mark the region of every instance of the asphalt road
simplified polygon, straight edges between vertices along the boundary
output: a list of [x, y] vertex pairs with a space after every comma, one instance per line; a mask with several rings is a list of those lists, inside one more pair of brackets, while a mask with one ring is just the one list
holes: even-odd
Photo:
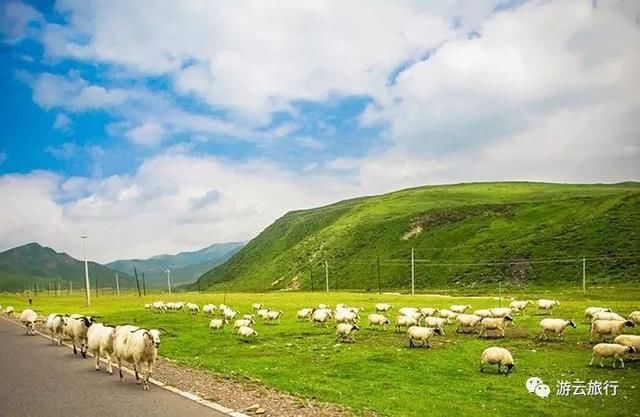
[[105, 373], [103, 363], [101, 372], [94, 371], [94, 358], [81, 359], [68, 348], [55, 346], [42, 336], [25, 336], [25, 329], [0, 318], [0, 417], [58, 417], [62, 416], [123, 417], [143, 416], [166, 417], [188, 416], [193, 417], [220, 417], [227, 416], [154, 385], [150, 385], [150, 391], [144, 392], [142, 386], [136, 385], [134, 376], [126, 374], [123, 384], [118, 381], [118, 372], [114, 366], [114, 376]]

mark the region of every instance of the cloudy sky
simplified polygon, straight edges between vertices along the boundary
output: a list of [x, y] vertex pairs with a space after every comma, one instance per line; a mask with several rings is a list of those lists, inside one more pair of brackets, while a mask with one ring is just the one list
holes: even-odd
[[315, 206], [358, 195], [380, 193], [416, 185], [492, 180], [534, 180], [564, 182], [614, 182], [640, 179], [640, 8], [638, 0], [548, 0], [356, 1], [254, 0], [122, 1], [62, 0], [50, 3], [0, 0], [0, 250], [34, 241], [81, 256], [80, 234], [89, 234], [90, 258], [102, 261], [194, 249], [216, 242], [248, 240], [288, 210]]

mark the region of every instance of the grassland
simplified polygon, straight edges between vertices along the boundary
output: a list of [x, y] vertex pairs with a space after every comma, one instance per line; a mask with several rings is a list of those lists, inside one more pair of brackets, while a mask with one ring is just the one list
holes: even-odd
[[[386, 416], [477, 416], [481, 415], [504, 416], [592, 416], [595, 411], [600, 416], [638, 415], [640, 408], [640, 361], [629, 361], [625, 369], [588, 367], [591, 346], [588, 342], [588, 325], [582, 317], [585, 306], [603, 305], [625, 314], [640, 308], [638, 285], [613, 288], [608, 287], [590, 288], [586, 297], [576, 290], [563, 290], [505, 294], [504, 305], [510, 295], [519, 298], [554, 297], [562, 302], [553, 316], [577, 319], [578, 329], [568, 329], [565, 342], [539, 342], [535, 337], [540, 316], [530, 313], [516, 318], [516, 325], [508, 329], [506, 339], [488, 340], [469, 335], [456, 335], [450, 325], [446, 336], [436, 339], [432, 349], [408, 349], [406, 335], [362, 327], [355, 344], [336, 344], [333, 328], [316, 327], [307, 322], [295, 322], [295, 310], [323, 302], [332, 305], [338, 302], [365, 307], [370, 312], [375, 302], [388, 301], [397, 306], [411, 305], [445, 307], [453, 303], [468, 303], [477, 308], [498, 306], [500, 300], [492, 297], [478, 297], [349, 293], [229, 293], [180, 294], [172, 298], [201, 304], [226, 302], [246, 314], [253, 302], [260, 302], [285, 312], [281, 325], [256, 324], [259, 338], [251, 345], [237, 339], [228, 328], [212, 335], [207, 329], [208, 317], [177, 313], [163, 315], [144, 310], [142, 304], [161, 298], [169, 300], [166, 294], [143, 297], [128, 296], [107, 296], [94, 299], [91, 309], [84, 308], [81, 296], [66, 297], [38, 296], [33, 306], [41, 313], [56, 312], [81, 312], [101, 315], [104, 322], [115, 323], [134, 322], [141, 326], [162, 327], [169, 332], [163, 339], [161, 354], [185, 365], [239, 378], [258, 379], [268, 386], [298, 395], [346, 405], [358, 414], [366, 414], [369, 409]], [[556, 397], [556, 380], [583, 380], [618, 381], [618, 395], [595, 397]], [[505, 346], [514, 353], [516, 364], [515, 372], [507, 377], [489, 372], [483, 374], [478, 371], [478, 360], [483, 348], [494, 345]], [[551, 386], [552, 394], [547, 400], [526, 392], [525, 381], [531, 376], [538, 376]], [[0, 305], [12, 304], [18, 311], [26, 307], [25, 298], [0, 294]]]
[[199, 287], [233, 291], [324, 288], [325, 260], [329, 267], [329, 285], [331, 289], [378, 290], [378, 257], [380, 261], [380, 285], [385, 291], [408, 288], [411, 273], [410, 258], [413, 247], [419, 261], [415, 272], [416, 288], [429, 290], [435, 287], [465, 288], [485, 285], [500, 280], [517, 285], [524, 283], [541, 287], [572, 286], [580, 279], [582, 267], [580, 257], [589, 257], [587, 267], [590, 278], [604, 283], [636, 279], [640, 274], [640, 189], [637, 183], [610, 185], [580, 185], [529, 183], [479, 183], [414, 188], [383, 195], [353, 199], [314, 209], [293, 211], [274, 222], [231, 259], [201, 277]]

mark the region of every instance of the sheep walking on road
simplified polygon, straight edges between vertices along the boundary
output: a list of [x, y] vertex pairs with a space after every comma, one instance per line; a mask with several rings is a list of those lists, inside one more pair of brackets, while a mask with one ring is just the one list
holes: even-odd
[[[122, 371], [122, 360], [133, 364], [137, 384], [142, 383], [144, 391], [149, 390], [149, 378], [152, 373], [155, 362], [157, 358], [157, 352], [160, 345], [160, 331], [155, 329], [148, 330], [129, 325], [117, 327], [115, 331], [114, 346], [114, 354], [118, 363], [120, 381], [123, 381], [124, 377]], [[147, 365], [142, 380], [140, 378], [139, 373], [145, 364]]]
[[62, 342], [62, 337], [64, 329], [65, 323], [65, 318], [60, 314], [54, 314], [49, 315], [46, 322], [45, 326], [51, 335], [51, 339], [52, 343], [56, 343], [55, 336], [59, 337], [58, 338], [57, 342], [60, 346]]
[[106, 326], [100, 323], [96, 323], [89, 328], [87, 334], [87, 339], [88, 351], [94, 356], [96, 361], [95, 366], [96, 371], [100, 370], [99, 362], [101, 357], [105, 357], [107, 360], [107, 371], [109, 374], [113, 374], [112, 363], [112, 356], [114, 347], [115, 329], [114, 327]]
[[26, 309], [21, 312], [19, 317], [19, 321], [25, 326], [26, 330], [26, 335], [35, 335], [35, 324], [39, 319], [37, 313], [30, 309]]

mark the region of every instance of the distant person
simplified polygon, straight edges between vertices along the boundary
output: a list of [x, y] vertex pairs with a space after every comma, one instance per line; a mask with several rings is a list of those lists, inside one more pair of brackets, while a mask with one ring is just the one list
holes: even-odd
[[32, 298], [29, 298], [28, 300], [30, 307], [32, 304]]

